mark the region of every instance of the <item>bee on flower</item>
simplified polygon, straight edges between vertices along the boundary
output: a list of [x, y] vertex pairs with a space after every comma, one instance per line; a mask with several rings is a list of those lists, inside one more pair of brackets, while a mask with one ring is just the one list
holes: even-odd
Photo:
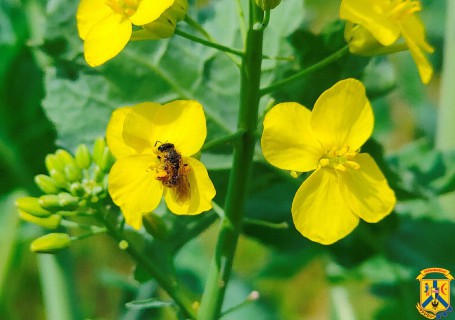
[[159, 204], [163, 196], [170, 211], [180, 215], [194, 215], [212, 209], [211, 202], [216, 193], [215, 189], [203, 164], [192, 156], [199, 152], [206, 137], [206, 123], [202, 106], [196, 101], [177, 100], [163, 105], [150, 102], [142, 103], [132, 107], [126, 107], [115, 110], [112, 115], [106, 131], [107, 143], [116, 160], [110, 172], [108, 189], [114, 203], [120, 207], [127, 223], [138, 230], [142, 224], [142, 215], [153, 211]]
[[142, 27], [141, 31], [134, 31], [140, 34], [137, 39], [159, 39], [171, 37], [176, 27], [177, 22], [181, 20], [185, 17], [188, 5], [188, 0], [81, 0], [76, 17], [78, 30], [80, 38], [84, 40], [84, 55], [87, 62], [90, 66], [95, 67], [100, 65], [111, 59], [121, 52], [130, 39], [133, 33], [133, 25]]
[[350, 49], [351, 53], [362, 55], [370, 55], [390, 53], [402, 50], [409, 49], [418, 69], [422, 82], [427, 84], [432, 77], [433, 69], [425, 54], [434, 52], [433, 47], [426, 41], [425, 30], [423, 23], [417, 14], [421, 9], [421, 3], [417, 0], [342, 0], [339, 13], [341, 19], [347, 20], [345, 32], [345, 37]]
[[313, 241], [325, 244], [334, 243], [349, 234], [359, 224], [359, 218], [371, 223], [379, 221], [391, 212], [396, 202], [395, 195], [372, 157], [365, 153], [360, 153], [360, 148], [372, 134], [374, 123], [372, 108], [365, 94], [364, 86], [356, 79], [347, 79], [337, 83], [318, 98], [312, 111], [297, 103], [291, 102], [278, 104], [269, 111], [264, 120], [264, 129], [261, 141], [264, 156], [268, 162], [279, 168], [296, 172], [304, 172], [313, 171], [298, 189], [293, 201], [291, 210], [296, 229], [304, 236]]

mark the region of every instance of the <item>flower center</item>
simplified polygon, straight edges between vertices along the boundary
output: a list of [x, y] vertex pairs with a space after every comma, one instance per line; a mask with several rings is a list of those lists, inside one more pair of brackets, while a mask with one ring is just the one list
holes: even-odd
[[139, 3], [140, 0], [106, 0], [106, 4], [115, 12], [128, 17], [132, 16], [136, 11], [138, 7]]
[[409, 15], [412, 15], [413, 13], [421, 11], [421, 5], [420, 1], [416, 0], [392, 0], [389, 6], [388, 15], [390, 17], [397, 20], [400, 20]]
[[358, 152], [356, 151], [352, 151], [347, 145], [340, 148], [335, 147], [328, 151], [320, 158], [319, 163], [319, 167], [325, 167], [330, 168], [344, 172], [349, 168], [356, 170], [360, 169], [360, 165], [356, 162], [352, 160]]

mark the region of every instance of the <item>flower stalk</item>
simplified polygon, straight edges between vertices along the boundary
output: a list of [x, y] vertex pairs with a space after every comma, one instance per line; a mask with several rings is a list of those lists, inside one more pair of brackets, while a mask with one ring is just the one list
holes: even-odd
[[126, 239], [122, 232], [118, 229], [114, 223], [105, 217], [108, 209], [100, 208], [98, 217], [107, 230], [111, 237], [119, 243], [127, 241], [128, 245], [125, 247], [125, 251], [143, 268], [156, 279], [159, 284], [172, 298], [181, 309], [184, 315], [190, 319], [196, 319], [196, 313], [192, 306], [193, 302], [173, 276], [164, 270], [160, 269], [153, 260], [152, 260], [133, 244]]
[[250, 13], [249, 28], [246, 41], [245, 56], [242, 61], [240, 106], [237, 131], [244, 131], [243, 135], [234, 146], [234, 154], [233, 165], [229, 180], [228, 191], [225, 206], [225, 215], [222, 222], [213, 260], [211, 264], [206, 284], [198, 314], [198, 320], [210, 320], [219, 319], [226, 289], [230, 276], [238, 239], [242, 226], [244, 211], [244, 206], [256, 140], [255, 135], [258, 113], [258, 109], [260, 96], [259, 91], [261, 72], [263, 37], [264, 28], [255, 28], [255, 24], [262, 21], [262, 14], [255, 5], [254, 1], [250, 1]]

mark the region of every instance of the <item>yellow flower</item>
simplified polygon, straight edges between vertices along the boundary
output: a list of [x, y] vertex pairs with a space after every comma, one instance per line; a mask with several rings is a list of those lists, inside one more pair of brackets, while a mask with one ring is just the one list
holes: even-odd
[[409, 49], [414, 60], [418, 68], [422, 82], [426, 84], [430, 81], [433, 71], [432, 67], [425, 55], [424, 52], [432, 53], [434, 50], [427, 42], [425, 38], [425, 29], [421, 20], [415, 13], [421, 11], [421, 6], [420, 1], [414, 0], [342, 0], [340, 8], [340, 18], [348, 21], [345, 32], [345, 37], [352, 53], [368, 55], [392, 52], [400, 48], [399, 40], [404, 39], [405, 45]]
[[371, 135], [374, 123], [372, 109], [366, 97], [364, 87], [358, 80], [347, 79], [337, 83], [318, 98], [312, 112], [300, 104], [291, 102], [278, 104], [264, 118], [264, 129], [261, 143], [264, 156], [271, 164], [282, 169], [300, 172], [314, 171], [301, 185], [294, 198], [291, 211], [296, 228], [304, 236], [315, 242], [330, 244], [346, 236], [357, 226], [360, 218], [368, 222], [377, 222], [390, 213], [396, 202], [395, 196], [373, 158], [365, 153], [360, 153], [359, 149]]
[[[84, 52], [85, 58], [88, 64], [93, 67], [100, 65], [116, 56], [126, 45], [131, 38], [133, 25], [142, 26], [145, 30], [149, 29], [152, 37], [157, 39], [171, 36], [175, 30], [176, 22], [183, 19], [186, 13], [187, 7], [187, 0], [81, 0], [77, 13], [77, 24], [79, 35], [84, 41]], [[165, 31], [159, 32], [163, 27]]]
[[190, 156], [199, 152], [206, 137], [206, 123], [202, 106], [197, 101], [189, 101], [179, 100], [163, 105], [150, 102], [142, 103], [132, 107], [120, 108], [113, 112], [106, 131], [107, 143], [112, 153], [117, 159], [111, 170], [109, 177], [109, 192], [114, 202], [121, 208], [127, 223], [138, 230], [142, 226], [142, 214], [153, 211], [159, 204], [163, 195], [169, 210], [176, 214], [183, 215], [195, 215], [212, 208], [211, 201], [214, 197], [216, 192], [205, 167], [200, 161]]

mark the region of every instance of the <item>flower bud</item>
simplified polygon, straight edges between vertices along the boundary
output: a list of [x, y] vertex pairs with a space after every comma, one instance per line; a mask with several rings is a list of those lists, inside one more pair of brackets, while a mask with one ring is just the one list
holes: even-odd
[[60, 250], [69, 246], [71, 242], [71, 239], [69, 235], [64, 233], [50, 233], [39, 238], [33, 241], [30, 246], [31, 251], [39, 253], [54, 253], [59, 250]]
[[51, 177], [55, 182], [58, 187], [62, 188], [66, 188], [66, 187], [68, 183], [64, 174], [61, 172], [65, 171], [62, 169], [62, 171], [58, 171], [54, 169], [53, 169], [49, 172]]
[[101, 183], [103, 180], [105, 176], [104, 172], [103, 171], [99, 166], [95, 166], [93, 175], [96, 182]]
[[68, 193], [59, 193], [58, 198], [59, 196], [59, 202], [62, 210], [65, 211], [72, 211], [77, 209], [78, 207], [79, 199], [75, 197]]
[[56, 212], [54, 211], [62, 210], [60, 203], [60, 199], [58, 195], [44, 195], [39, 198], [38, 202], [40, 206], [50, 211]]
[[39, 198], [39, 204], [44, 208], [48, 210], [53, 212], [60, 211], [72, 211], [78, 209], [78, 198], [73, 196], [68, 193], [60, 193], [57, 195], [44, 195]]
[[71, 154], [67, 151], [62, 149], [58, 149], [55, 153], [55, 154], [60, 161], [64, 164], [64, 166], [71, 164], [71, 165], [75, 165], [75, 160]]
[[108, 172], [111, 168], [115, 160], [110, 151], [108, 148], [105, 148], [103, 153], [100, 166], [103, 171]]
[[76, 162], [79, 168], [83, 169], [87, 169], [90, 167], [91, 163], [91, 157], [90, 152], [88, 148], [85, 144], [80, 144], [82, 145], [79, 145], [76, 151], [75, 156]]
[[255, 0], [256, 4], [264, 11], [273, 9], [278, 6], [281, 2], [281, 0]]
[[100, 167], [102, 167], [101, 163], [102, 165], [104, 151], [106, 147], [106, 143], [104, 139], [105, 138], [100, 138], [102, 137], [96, 139], [94, 144], [93, 151], [93, 159], [96, 164]]
[[81, 183], [77, 182], [75, 182], [70, 185], [69, 190], [73, 196], [80, 197], [84, 196], [85, 192], [85, 190]]
[[59, 215], [51, 215], [47, 217], [40, 218], [32, 215], [22, 210], [19, 210], [19, 217], [23, 220], [40, 226], [49, 229], [54, 229], [59, 228], [62, 217]]
[[53, 170], [59, 171], [63, 171], [64, 167], [64, 164], [56, 155], [52, 154], [48, 154], [45, 158], [45, 165], [49, 173]]
[[50, 177], [46, 175], [41, 174], [36, 176], [35, 177], [34, 179], [36, 184], [44, 193], [50, 194], [54, 194], [59, 192], [59, 188], [55, 180]]
[[30, 197], [21, 197], [23, 198], [18, 198], [16, 201], [16, 206], [20, 209], [34, 216], [39, 217], [47, 217], [51, 215], [51, 212], [50, 212], [41, 206], [38, 198]]
[[69, 164], [65, 166], [64, 171], [66, 177], [68, 181], [72, 182], [79, 181], [82, 179], [82, 172], [80, 168], [75, 165], [71, 164]]

